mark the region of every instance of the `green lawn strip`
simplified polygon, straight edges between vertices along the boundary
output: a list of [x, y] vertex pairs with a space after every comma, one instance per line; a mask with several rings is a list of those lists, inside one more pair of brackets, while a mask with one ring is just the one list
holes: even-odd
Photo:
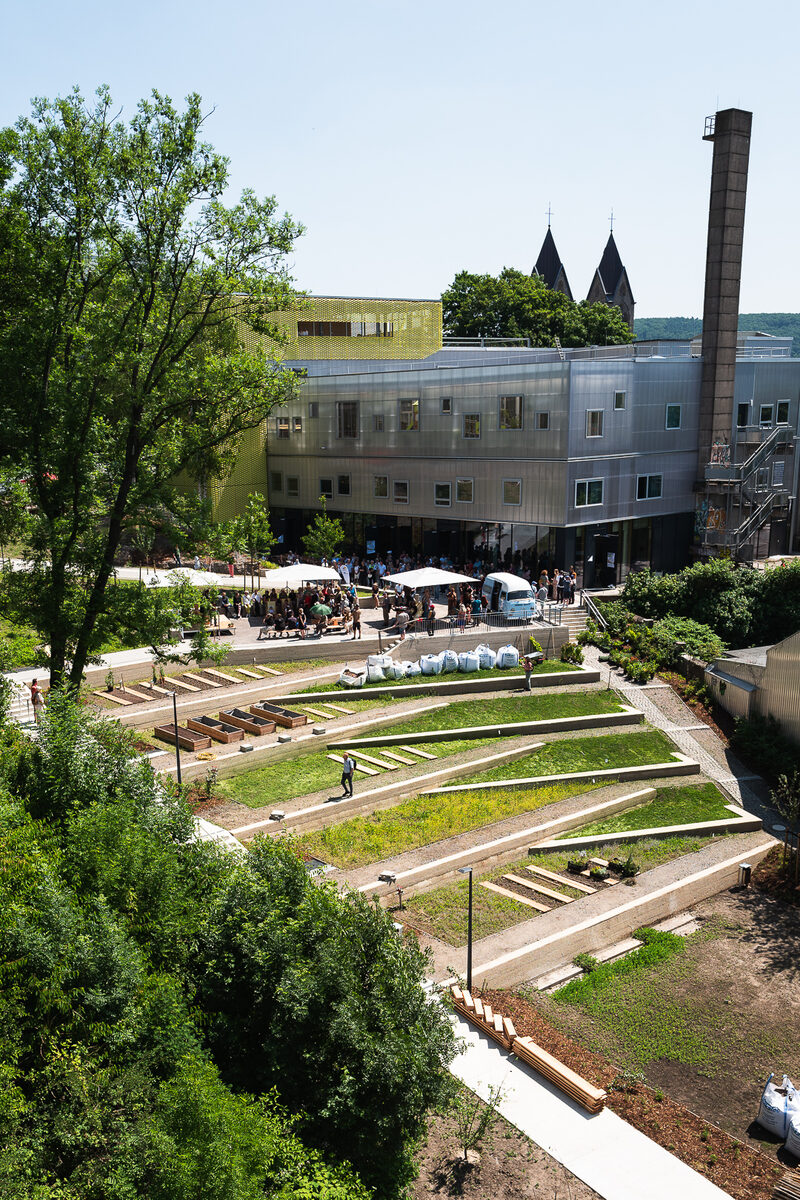
[[[488, 699], [472, 699], [453, 703], [422, 713], [381, 729], [380, 734], [408, 734], [411, 741], [413, 734], [441, 730], [547, 720], [619, 711], [622, 705], [615, 693], [601, 692], [556, 693], [544, 695], [505, 696]], [[365, 737], [371, 735], [365, 730]]]
[[[230, 800], [255, 808], [282, 802], [330, 788], [332, 795], [338, 793], [341, 774], [339, 766], [324, 753], [305, 754], [264, 764], [219, 780], [218, 791]], [[489, 745], [496, 746], [496, 739], [455, 740], [433, 744], [427, 751], [438, 759]], [[357, 772], [355, 778], [355, 790], [378, 786], [389, 779], [394, 772], [381, 771], [378, 776], [367, 776]], [[418, 760], [421, 768], [434, 766], [427, 760]], [[375, 748], [373, 756], [380, 757], [380, 748]], [[383, 702], [373, 701], [375, 707]]]
[[37, 647], [42, 645], [44, 639], [31, 627], [18, 625], [10, 621], [0, 618], [0, 670], [13, 670], [37, 665], [35, 652]]
[[444, 796], [416, 796], [391, 808], [351, 819], [305, 835], [298, 841], [302, 850], [344, 869], [349, 869], [384, 860], [397, 854], [561, 800], [577, 794], [573, 785], [559, 785], [537, 791], [503, 791], [486, 797], [474, 792], [448, 794]]
[[[404, 680], [384, 680], [364, 685], [370, 688], [395, 688], [405, 685], [421, 686], [443, 682], [454, 682], [460, 679], [466, 681], [489, 677], [504, 678], [516, 676], [522, 681], [524, 674], [520, 666], [503, 670], [494, 669], [467, 673], [451, 672], [435, 677], [421, 676], [408, 677]], [[580, 669], [572, 665], [553, 660], [546, 660], [534, 667], [533, 674], [547, 674], [574, 671]], [[302, 689], [298, 694], [308, 691], [317, 692], [339, 690], [345, 691], [355, 699], [359, 689], [345, 689], [337, 680]]]
[[[550, 852], [522, 858], [502, 868], [496, 867], [474, 878], [473, 901], [473, 938], [478, 940], [530, 919], [536, 914], [534, 909], [479, 886], [481, 880], [500, 881], [502, 875], [510, 873], [526, 876], [526, 866], [533, 865], [555, 873], [566, 871], [567, 861], [573, 854], [566, 852]], [[465, 945], [467, 936], [468, 880], [455, 883], [415, 896], [405, 905], [414, 924], [453, 946]], [[587, 857], [597, 856], [626, 859], [631, 853], [643, 871], [701, 849], [711, 841], [711, 837], [673, 837], [633, 843], [620, 842], [586, 849]], [[574, 787], [569, 794], [575, 794]]]
[[568, 983], [554, 993], [554, 999], [560, 1003], [578, 1005], [583, 1003], [588, 995], [605, 990], [617, 979], [665, 960], [677, 954], [686, 953], [686, 938], [664, 931], [658, 931], [646, 926], [634, 931], [633, 936], [644, 942], [642, 947], [613, 962], [598, 965], [583, 976]]
[[633, 830], [700, 823], [728, 818], [732, 815], [724, 798], [715, 785], [710, 783], [682, 787], [658, 789], [656, 796], [649, 802], [604, 819], [558, 835], [559, 841], [569, 838], [628, 832]]
[[677, 748], [659, 729], [615, 734], [565, 738], [545, 744], [541, 749], [510, 764], [502, 764], [462, 779], [463, 783], [481, 783], [500, 780], [642, 765], [673, 760]]

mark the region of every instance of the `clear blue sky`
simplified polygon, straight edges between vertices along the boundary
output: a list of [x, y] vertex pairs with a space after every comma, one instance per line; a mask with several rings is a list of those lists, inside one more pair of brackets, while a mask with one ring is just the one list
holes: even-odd
[[208, 107], [207, 139], [231, 158], [232, 187], [271, 195], [308, 229], [293, 257], [297, 284], [319, 294], [437, 297], [459, 269], [495, 273], [506, 264], [530, 271], [546, 229], [546, 210], [552, 202], [552, 227], [576, 298], [584, 297], [607, 238], [613, 206], [615, 235], [635, 292], [638, 316], [701, 314], [711, 146], [701, 141], [704, 117], [719, 108], [740, 107], [754, 111], [741, 302], [742, 311], [800, 311], [798, 232], [798, 5], [785, 2], [640, 4], [519, 0], [387, 3], [365, 1], [237, 4], [143, 0], [131, 6], [76, 0], [71, 4], [29, 2], [3, 5], [4, 62], [0, 93], [0, 120], [6, 125], [28, 110], [31, 96], [62, 94], [76, 84], [87, 94], [105, 82], [127, 114], [153, 86], [180, 101], [189, 91], [200, 91]]

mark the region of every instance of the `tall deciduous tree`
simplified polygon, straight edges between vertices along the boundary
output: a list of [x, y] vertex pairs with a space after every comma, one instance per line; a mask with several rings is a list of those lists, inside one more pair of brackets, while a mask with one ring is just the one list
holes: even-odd
[[274, 543], [275, 538], [270, 525], [268, 511], [265, 498], [258, 493], [250, 493], [244, 511], [234, 521], [235, 539], [239, 546], [246, 551], [251, 564], [251, 578], [254, 583], [255, 559], [268, 555]]
[[445, 333], [453, 336], [528, 337], [534, 346], [553, 346], [557, 336], [564, 347], [629, 343], [634, 338], [618, 308], [602, 304], [575, 303], [561, 293], [548, 288], [540, 277], [527, 275], [512, 268], [504, 268], [498, 277], [460, 272], [442, 296]]
[[339, 520], [328, 516], [325, 496], [321, 496], [322, 513], [318, 513], [302, 538], [303, 547], [307, 556], [312, 558], [331, 560], [344, 542], [345, 536], [344, 528]]
[[263, 346], [259, 334], [282, 340], [270, 316], [296, 300], [283, 262], [302, 229], [287, 216], [277, 216], [275, 199], [258, 200], [249, 190], [230, 208], [220, 200], [228, 182], [228, 161], [202, 140], [203, 115], [199, 96], [190, 96], [182, 113], [155, 91], [127, 124], [114, 115], [110, 95], [103, 89], [91, 105], [76, 91], [54, 102], [36, 101], [32, 115], [0, 133], [0, 460], [24, 469], [35, 507], [31, 533], [34, 561], [26, 603], [28, 621], [48, 634], [52, 682], [77, 684], [97, 642], [97, 625], [122, 532], [184, 470], [201, 479], [226, 474], [234, 460], [243, 432], [261, 423], [273, 407], [294, 393], [294, 379]]

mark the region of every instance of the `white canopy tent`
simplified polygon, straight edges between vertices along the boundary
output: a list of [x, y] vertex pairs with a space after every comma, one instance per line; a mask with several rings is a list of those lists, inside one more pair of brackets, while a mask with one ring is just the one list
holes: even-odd
[[312, 564], [296, 563], [290, 566], [272, 569], [261, 574], [260, 583], [261, 587], [278, 588], [296, 588], [308, 583], [337, 580], [341, 580], [339, 574], [335, 569]]
[[419, 588], [445, 586], [452, 583], [478, 583], [473, 577], [432, 567], [423, 568], [384, 576], [384, 582], [389, 582], [414, 589]]

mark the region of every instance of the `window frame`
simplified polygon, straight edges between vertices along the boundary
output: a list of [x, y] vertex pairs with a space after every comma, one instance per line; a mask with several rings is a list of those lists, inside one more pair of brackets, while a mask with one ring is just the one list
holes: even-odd
[[[504, 506], [510, 506], [517, 507], [521, 506], [522, 500], [522, 481], [521, 477], [502, 478], [502, 502]], [[508, 500], [506, 494], [506, 488], [510, 484], [512, 485], [516, 484], [518, 489], [518, 500]]]
[[[535, 414], [535, 431], [538, 432], [550, 431], [550, 410], [538, 410]], [[542, 418], [544, 418], [544, 423], [542, 423]]]
[[[360, 431], [360, 423], [359, 402], [355, 400], [336, 400], [336, 440], [358, 440]], [[353, 425], [355, 432], [349, 433], [344, 431], [349, 423], [349, 419], [345, 419], [346, 410], [354, 418]]]
[[279, 440], [290, 440], [290, 420], [288, 416], [276, 416], [276, 435]]
[[[601, 507], [604, 502], [604, 479], [601, 477], [588, 478], [575, 480], [574, 495], [574, 508], [595, 507]], [[589, 489], [592, 484], [600, 484], [600, 499], [597, 501], [589, 501]], [[584, 492], [585, 498], [581, 504], [578, 499], [578, 490], [582, 485], [585, 490]]]
[[[334, 495], [333, 486], [333, 477], [319, 477], [319, 496], [323, 497], [327, 500], [332, 500]], [[330, 483], [328, 490], [322, 485], [326, 482]]]
[[[604, 409], [587, 409], [585, 416], [585, 438], [604, 438]], [[591, 418], [599, 418], [599, 425], [600, 431], [596, 433], [590, 432], [590, 427], [593, 423]]]
[[[398, 399], [398, 432], [419, 432], [420, 428], [420, 399], [412, 397], [404, 397]], [[403, 405], [411, 405], [412, 424], [407, 425], [403, 423], [404, 417]]]
[[[682, 403], [676, 402], [670, 402], [665, 405], [665, 431], [676, 431], [682, 429]], [[677, 410], [678, 420], [678, 424], [669, 424], [669, 418], [670, 410]]]
[[[636, 501], [638, 502], [663, 498], [663, 473], [658, 473], [650, 473], [638, 474], [636, 480]], [[659, 480], [658, 489], [658, 494], [651, 494], [650, 490], [651, 486], [651, 480]], [[644, 481], [644, 495], [639, 495], [641, 481]]]
[[[462, 440], [480, 440], [481, 436], [481, 412], [462, 413]], [[477, 423], [477, 433], [466, 433], [467, 423], [469, 420], [475, 420]]]
[[[498, 430], [516, 432], [523, 430], [524, 426], [524, 394], [512, 394], [508, 395], [501, 395], [498, 399]], [[504, 404], [509, 401], [516, 401], [518, 405], [518, 424], [504, 424]]]
[[[392, 499], [393, 503], [402, 504], [408, 504], [410, 499], [410, 488], [408, 479], [392, 479]], [[406, 492], [405, 497], [398, 497], [397, 491], [398, 486], [405, 486]]]
[[[786, 399], [776, 401], [775, 425], [786, 425], [790, 423], [790, 400]], [[785, 416], [782, 420], [780, 413], [782, 408], [785, 408]]]
[[[766, 402], [759, 405], [759, 428], [763, 429], [771, 427], [774, 423], [775, 409], [775, 404]], [[765, 419], [764, 414], [768, 410], [769, 416]]]
[[443, 415], [452, 415], [452, 396], [444, 396], [440, 398], [440, 413]]
[[[373, 475], [373, 498], [387, 500], [389, 499], [389, 476], [388, 475]], [[378, 489], [379, 485], [377, 481], [381, 480], [385, 485], [385, 490], [382, 494]]]
[[302, 433], [303, 426], [302, 423], [302, 416], [298, 415], [292, 416], [292, 433]]
[[286, 487], [286, 498], [299, 498], [299, 476], [293, 475], [287, 475], [285, 479]]
[[276, 493], [283, 492], [283, 472], [280, 471], [270, 470], [269, 479], [269, 489], [270, 493]]
[[[738, 429], [748, 428], [750, 422], [751, 402], [743, 402], [737, 404], [736, 427]], [[746, 420], [742, 421], [740, 419], [743, 414]]]
[[[624, 411], [627, 406], [627, 390], [615, 390], [613, 400], [613, 405], [614, 411]], [[621, 398], [621, 403], [619, 402]]]
[[[348, 472], [347, 474], [336, 475], [336, 492], [337, 496], [351, 497], [352, 493], [351, 475]], [[346, 490], [342, 490], [341, 485], [342, 480], [346, 480]]]
[[[449, 481], [434, 481], [434, 507], [451, 507], [452, 503], [452, 483]], [[437, 495], [437, 490], [441, 488], [447, 488], [447, 499], [439, 499]]]
[[373, 433], [381, 433], [385, 432], [385, 413], [373, 413]]
[[[455, 500], [456, 503], [474, 503], [474, 477], [456, 477]], [[460, 484], [469, 484], [470, 496], [468, 500], [460, 497], [458, 493]]]
[[319, 401], [308, 401], [308, 419], [319, 419]]

